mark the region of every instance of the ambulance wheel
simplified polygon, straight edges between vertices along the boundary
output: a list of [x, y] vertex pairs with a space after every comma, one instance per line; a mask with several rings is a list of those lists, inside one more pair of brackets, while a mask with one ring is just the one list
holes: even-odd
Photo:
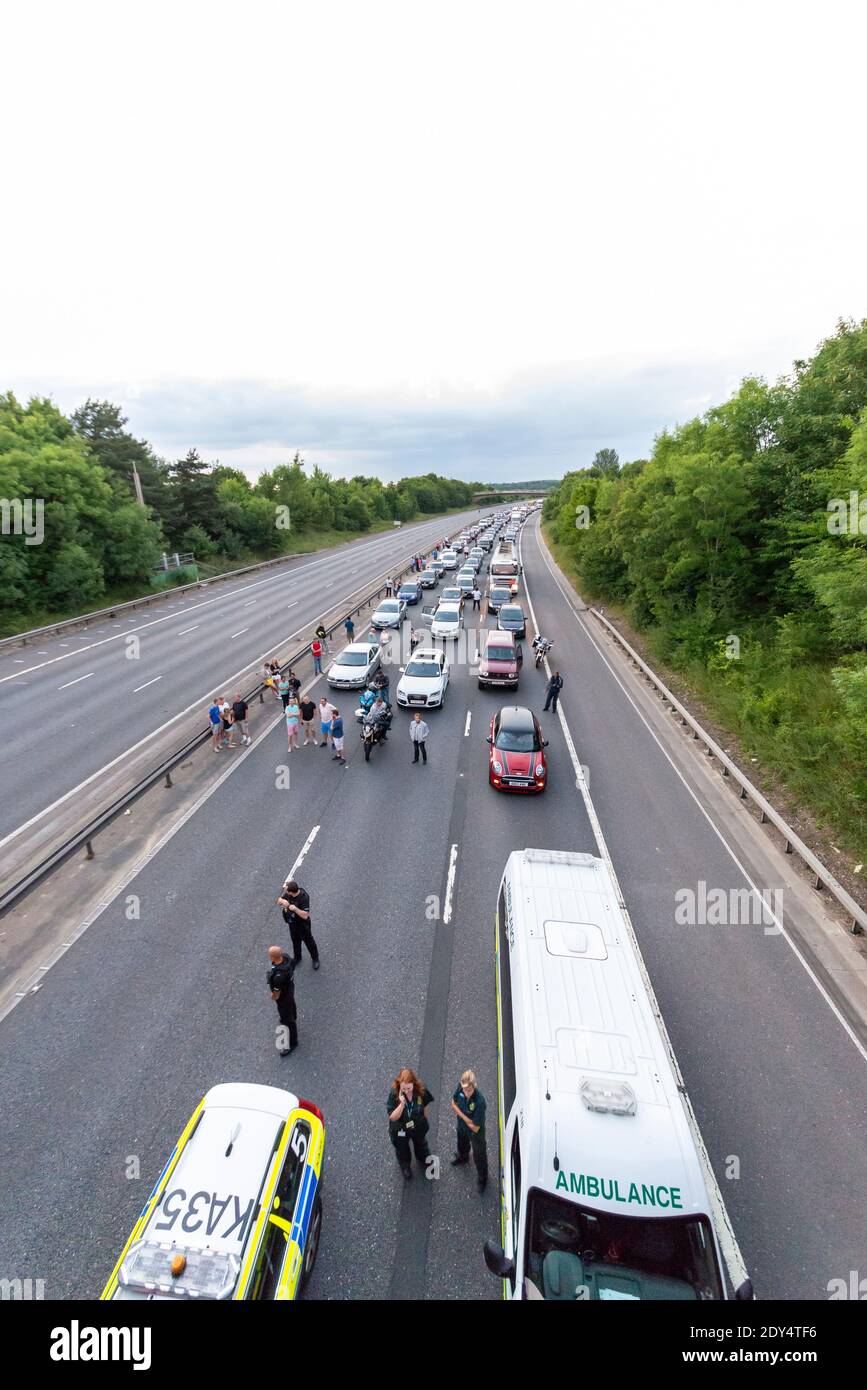
[[321, 1198], [317, 1192], [312, 1210], [304, 1254], [301, 1281], [302, 1288], [307, 1283], [313, 1271], [318, 1251], [322, 1222], [322, 1205]]

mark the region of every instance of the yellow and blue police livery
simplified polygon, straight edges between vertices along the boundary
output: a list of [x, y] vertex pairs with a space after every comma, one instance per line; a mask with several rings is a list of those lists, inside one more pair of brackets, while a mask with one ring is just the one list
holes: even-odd
[[281, 1089], [257, 1084], [233, 1083], [214, 1086], [199, 1103], [155, 1185], [101, 1296], [105, 1300], [285, 1300], [298, 1298], [312, 1271], [318, 1249], [322, 1220], [321, 1184], [325, 1133], [324, 1117], [316, 1105]]

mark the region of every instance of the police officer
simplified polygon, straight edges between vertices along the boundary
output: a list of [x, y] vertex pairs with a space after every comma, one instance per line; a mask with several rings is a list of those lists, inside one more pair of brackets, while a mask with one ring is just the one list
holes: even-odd
[[468, 1068], [463, 1074], [451, 1102], [457, 1124], [457, 1151], [452, 1160], [452, 1167], [467, 1164], [471, 1149], [474, 1160], [479, 1191], [483, 1192], [487, 1184], [488, 1170], [485, 1127], [486, 1111], [486, 1099], [477, 1086], [474, 1072]]
[[300, 964], [302, 957], [302, 943], [306, 946], [311, 957], [314, 970], [318, 970], [320, 966], [318, 947], [311, 930], [310, 898], [306, 891], [300, 888], [295, 880], [291, 879], [284, 882], [281, 895], [276, 902], [282, 909], [284, 919], [289, 927], [293, 949], [293, 966]]
[[412, 1069], [403, 1067], [393, 1082], [387, 1101], [390, 1137], [404, 1178], [408, 1180], [412, 1178], [410, 1147], [414, 1150], [417, 1162], [423, 1167], [429, 1155], [427, 1137], [429, 1126], [427, 1111], [434, 1098], [427, 1088]]
[[287, 1056], [298, 1046], [297, 1015], [293, 983], [294, 963], [281, 947], [271, 946], [268, 953], [271, 964], [267, 974], [267, 981], [272, 1000], [276, 1002], [281, 1025], [288, 1029], [289, 1047], [280, 1049], [280, 1056]]

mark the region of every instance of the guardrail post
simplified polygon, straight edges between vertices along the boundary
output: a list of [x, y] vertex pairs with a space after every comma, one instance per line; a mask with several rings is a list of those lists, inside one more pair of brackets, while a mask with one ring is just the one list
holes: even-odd
[[95, 854], [91, 840], [86, 840], [86, 858], [91, 861], [95, 856]]
[[165, 780], [164, 785], [166, 788], [170, 788], [174, 785], [172, 780], [170, 771], [168, 771], [165, 776]]

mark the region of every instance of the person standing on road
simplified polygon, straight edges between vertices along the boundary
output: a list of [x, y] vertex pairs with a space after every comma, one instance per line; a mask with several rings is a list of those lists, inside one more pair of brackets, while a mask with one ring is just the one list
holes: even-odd
[[322, 744], [323, 747], [327, 748], [331, 731], [331, 723], [333, 716], [335, 707], [323, 696], [319, 702], [319, 710]]
[[318, 742], [315, 738], [315, 732], [313, 723], [316, 713], [316, 704], [307, 694], [301, 699], [299, 706], [301, 725], [304, 735], [304, 747], [312, 740], [313, 746], [318, 746]]
[[323, 646], [321, 640], [316, 636], [311, 645], [311, 649], [313, 660], [314, 674], [319, 675], [322, 671], [322, 662]]
[[300, 709], [295, 697], [290, 691], [285, 708], [285, 718], [287, 730], [287, 740], [288, 752], [298, 748], [298, 740], [300, 728]]
[[486, 1111], [486, 1099], [477, 1087], [475, 1074], [469, 1068], [463, 1074], [450, 1104], [456, 1116], [457, 1129], [456, 1142], [457, 1151], [451, 1161], [453, 1166], [460, 1166], [467, 1163], [472, 1149], [479, 1191], [484, 1191], [488, 1178], [488, 1168], [485, 1127]]
[[354, 639], [354, 623], [352, 617], [348, 616], [344, 624], [348, 643], [352, 643]]
[[333, 759], [343, 763], [345, 762], [343, 751], [344, 747], [344, 729], [343, 720], [338, 709], [335, 706], [332, 718], [331, 731], [334, 751]]
[[409, 727], [410, 738], [414, 746], [413, 762], [417, 763], [419, 759], [419, 753], [421, 753], [422, 760], [426, 766], [427, 761], [426, 742], [429, 732], [429, 727], [418, 710], [414, 715]]
[[212, 734], [214, 751], [220, 751], [222, 743], [222, 720], [220, 708], [219, 697], [214, 696], [211, 704], [208, 710], [208, 716]]
[[311, 929], [310, 899], [306, 891], [300, 888], [296, 880], [290, 879], [284, 882], [281, 896], [277, 900], [283, 911], [283, 917], [289, 927], [293, 949], [293, 965], [297, 966], [302, 961], [302, 944], [306, 946], [311, 957], [314, 971], [320, 968], [319, 951]]
[[278, 695], [282, 703], [283, 710], [285, 712], [291, 693], [291, 688], [288, 673], [279, 676], [276, 687]]
[[220, 710], [223, 734], [224, 746], [231, 747], [235, 746], [233, 737], [232, 724], [232, 712], [225, 695], [220, 697]]
[[385, 584], [386, 596], [388, 597], [392, 597], [394, 593], [394, 582], [392, 578], [388, 577]]
[[268, 952], [271, 965], [267, 973], [267, 982], [271, 997], [277, 1004], [278, 1016], [282, 1027], [288, 1029], [289, 1047], [280, 1049], [280, 1056], [287, 1056], [298, 1046], [297, 1017], [293, 980], [294, 965], [291, 959], [280, 947], [272, 946]]
[[423, 1168], [429, 1155], [427, 1136], [429, 1129], [428, 1108], [434, 1101], [434, 1097], [412, 1069], [403, 1067], [396, 1077], [389, 1092], [387, 1103], [389, 1126], [389, 1136], [395, 1149], [397, 1160], [405, 1179], [412, 1179], [411, 1145], [417, 1161]]
[[558, 704], [559, 695], [563, 687], [564, 683], [559, 671], [555, 671], [548, 683], [546, 695], [546, 701], [543, 708], [546, 712], [551, 705], [553, 712], [556, 712]]
[[478, 585], [474, 585], [472, 592], [473, 610], [476, 611], [480, 611], [481, 596], [481, 592], [478, 587]]
[[248, 707], [238, 691], [234, 695], [232, 708], [233, 716], [233, 728], [238, 730], [242, 744], [247, 745], [251, 743], [247, 725]]

